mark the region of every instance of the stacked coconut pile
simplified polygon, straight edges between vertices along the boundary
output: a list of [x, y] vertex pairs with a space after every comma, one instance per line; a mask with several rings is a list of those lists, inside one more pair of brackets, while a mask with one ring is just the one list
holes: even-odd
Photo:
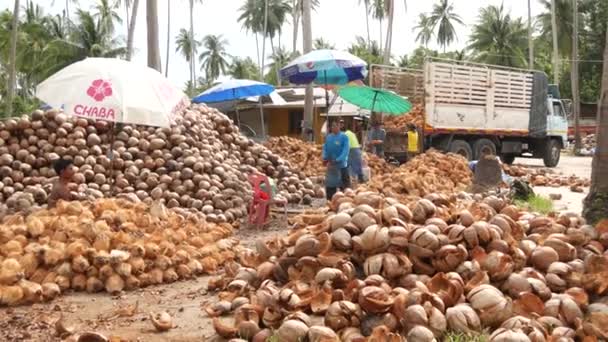
[[[441, 341], [447, 332], [465, 333], [488, 332], [490, 341], [592, 341], [608, 339], [608, 306], [603, 298], [594, 303], [598, 295], [605, 295], [608, 289], [607, 227], [594, 229], [577, 216], [569, 214], [548, 217], [521, 210], [494, 196], [479, 200], [450, 201], [445, 195], [434, 194], [407, 205], [372, 192], [335, 194], [327, 215], [301, 215], [288, 235], [259, 243], [256, 249], [239, 252], [240, 264], [229, 264], [226, 276], [210, 282], [209, 289], [219, 289], [219, 301], [207, 307], [217, 333], [226, 338], [241, 337], [232, 341], [266, 341], [272, 334], [278, 341], [406, 341]], [[231, 318], [219, 317], [231, 313]]]
[[300, 171], [306, 176], [311, 177], [321, 176], [325, 174], [325, 167], [322, 160], [322, 146], [303, 141], [299, 139], [286, 136], [281, 136], [279, 137], [271, 137], [264, 145], [273, 152], [289, 162], [292, 167]]
[[[320, 177], [325, 176], [326, 168], [323, 164], [322, 157], [322, 146], [303, 141], [299, 139], [284, 136], [279, 137], [271, 137], [265, 144], [271, 151], [288, 161], [292, 168], [299, 170], [306, 176], [311, 177]], [[364, 153], [364, 160], [370, 168], [372, 175], [384, 174], [393, 170], [394, 166], [388, 163], [383, 159], [369, 153]]]
[[449, 153], [445, 154], [435, 150], [430, 150], [417, 156], [412, 160], [407, 163], [402, 165], [391, 172], [374, 176], [367, 186], [371, 189], [380, 192], [388, 196], [394, 197], [407, 201], [421, 197], [434, 192], [449, 193], [453, 193], [464, 189], [471, 184], [471, 179], [472, 175], [469, 168], [466, 159], [461, 156]]
[[415, 124], [419, 129], [423, 127], [424, 121], [424, 108], [423, 104], [416, 104], [406, 115], [396, 116], [386, 116], [383, 121], [385, 130], [394, 130], [405, 131], [408, 124]]
[[583, 178], [573, 175], [567, 176], [560, 173], [556, 173], [553, 169], [547, 168], [532, 168], [521, 165], [510, 165], [503, 164], [503, 169], [508, 175], [526, 180], [532, 185], [535, 186], [562, 187], [560, 186], [569, 187], [574, 192], [583, 192], [583, 187], [590, 187], [590, 180], [587, 178]]
[[[0, 122], [0, 202], [6, 201], [9, 206], [21, 208], [31, 202], [44, 204], [55, 174], [51, 163], [60, 158], [71, 158], [78, 170], [74, 180], [74, 193], [90, 198], [97, 198], [114, 193], [133, 193], [140, 199], [148, 203], [157, 200], [171, 207], [193, 208], [206, 213], [210, 221], [234, 221], [246, 214], [245, 203], [251, 191], [246, 175], [257, 170], [277, 179], [280, 192], [289, 202], [297, 202], [314, 195], [312, 182], [294, 172], [277, 156], [264, 147], [244, 137], [226, 116], [203, 105], [194, 105], [176, 117], [176, 122], [170, 129], [128, 125], [114, 130], [107, 122], [73, 118], [55, 110], [45, 112], [35, 111], [32, 115]], [[110, 144], [113, 139], [113, 164], [110, 158]]]
[[228, 238], [232, 233], [232, 227], [227, 223], [214, 224], [206, 222], [202, 213], [187, 212], [181, 209], [168, 209], [161, 204], [155, 203], [151, 206], [122, 199], [101, 199], [91, 202], [60, 202], [55, 209], [37, 211], [28, 215], [18, 214], [6, 216], [0, 225], [0, 306], [32, 303], [52, 299], [67, 290], [94, 292], [106, 291], [112, 293], [191, 278], [201, 274], [215, 272], [220, 265], [234, 258], [233, 248], [238, 242]]

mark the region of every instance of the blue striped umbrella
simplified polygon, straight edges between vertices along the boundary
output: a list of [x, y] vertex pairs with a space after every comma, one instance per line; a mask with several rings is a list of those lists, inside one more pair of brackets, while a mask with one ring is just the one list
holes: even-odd
[[367, 63], [363, 60], [345, 51], [331, 50], [325, 49], [312, 51], [297, 58], [280, 70], [280, 74], [281, 78], [286, 79], [293, 84], [308, 84], [313, 83], [325, 85], [332, 84], [344, 84], [356, 80], [364, 79], [367, 74]]

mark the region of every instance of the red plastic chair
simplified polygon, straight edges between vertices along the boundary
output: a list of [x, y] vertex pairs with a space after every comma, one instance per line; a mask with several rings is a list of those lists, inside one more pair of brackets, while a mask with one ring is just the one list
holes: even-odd
[[261, 185], [265, 183], [267, 189], [271, 189], [270, 181], [266, 175], [260, 174], [250, 174], [248, 179], [253, 189], [253, 198], [249, 206], [248, 215], [248, 223], [260, 227], [266, 223], [270, 213], [270, 204], [272, 199], [271, 194], [266, 192], [262, 189]]

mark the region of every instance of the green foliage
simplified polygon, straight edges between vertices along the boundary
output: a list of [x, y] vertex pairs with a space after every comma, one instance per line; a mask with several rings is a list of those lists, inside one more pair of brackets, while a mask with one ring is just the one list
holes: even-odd
[[183, 56], [186, 61], [190, 62], [192, 53], [197, 54], [198, 50], [202, 43], [195, 38], [191, 37], [189, 29], [181, 28], [178, 35], [177, 35], [175, 40], [176, 48], [176, 52], [178, 52]]
[[325, 38], [319, 37], [321, 38], [316, 38], [313, 42], [313, 49], [317, 50], [322, 49], [335, 49], [335, 45], [325, 40], [323, 39]]
[[427, 13], [420, 13], [417, 25], [413, 29], [414, 32], [418, 32], [416, 37], [416, 41], [427, 47], [429, 42], [430, 42], [434, 35], [434, 26], [429, 17]]
[[515, 200], [515, 204], [520, 207], [534, 212], [538, 212], [542, 214], [547, 214], [553, 211], [554, 209], [551, 199], [537, 195], [531, 196], [526, 200]]
[[[573, 15], [572, 0], [554, 0], [556, 4], [556, 12], [558, 40], [558, 50], [561, 55], [568, 57], [571, 55], [573, 26]], [[541, 37], [552, 45], [552, 32], [551, 9], [551, 0], [539, 0], [543, 6], [545, 11], [537, 17], [541, 27]], [[582, 13], [579, 18], [579, 23], [583, 21]]]
[[479, 19], [477, 24], [473, 26], [468, 48], [472, 50], [477, 61], [485, 63], [513, 67], [524, 67], [527, 65], [526, 58], [526, 54], [528, 42], [527, 37], [527, 29], [520, 18], [513, 19], [510, 14], [506, 12], [503, 5], [498, 6], [490, 5], [480, 10]]
[[284, 48], [277, 48], [273, 54], [269, 56], [271, 63], [268, 65], [269, 69], [268, 73], [265, 75], [264, 80], [267, 83], [275, 85], [282, 85], [282, 82], [279, 78], [279, 73], [280, 69], [287, 65], [290, 61], [297, 57], [297, 53], [289, 52]]
[[228, 41], [221, 35], [207, 35], [202, 39], [202, 44], [205, 49], [199, 56], [199, 60], [201, 63], [201, 70], [205, 71], [207, 79], [212, 80], [212, 81], [218, 78], [221, 74], [225, 74], [229, 66], [228, 59], [232, 58], [226, 51], [226, 46], [228, 45]]
[[[16, 71], [18, 88], [17, 93], [19, 99], [15, 99], [14, 108], [19, 112], [26, 112], [38, 105], [38, 101], [33, 98], [35, 87], [42, 81], [53, 73], [70, 64], [88, 57], [122, 57], [126, 51], [121, 40], [114, 37], [111, 23], [119, 20], [109, 1], [99, 2], [98, 11], [103, 6], [108, 7], [100, 12], [94, 14], [81, 10], [77, 11], [73, 23], [58, 15], [53, 16], [45, 14], [43, 8], [31, 1], [25, 3], [23, 14], [19, 18], [19, 31], [17, 45], [17, 58]], [[10, 11], [6, 10], [0, 13], [0, 65], [8, 66], [8, 57], [12, 15]], [[0, 80], [3, 74], [9, 71], [5, 69], [0, 69]], [[1, 105], [6, 108], [6, 102]]]
[[249, 57], [243, 58], [235, 57], [232, 62], [229, 69], [228, 74], [232, 77], [236, 79], [259, 79], [260, 72], [257, 64]]
[[433, 9], [430, 14], [428, 20], [433, 29], [437, 28], [437, 41], [444, 51], [452, 42], [457, 40], [456, 31], [454, 27], [454, 23], [464, 25], [464, 24], [460, 16], [454, 12], [453, 4], [450, 4], [449, 0], [439, 0], [439, 3], [433, 5]]
[[355, 42], [348, 48], [348, 52], [366, 61], [368, 65], [375, 64], [382, 64], [383, 59], [382, 55], [382, 51], [377, 41], [373, 40], [368, 46], [367, 40], [360, 36], [357, 36]]
[[[264, 30], [265, 8], [265, 4], [264, 0], [245, 0], [245, 2], [239, 9], [240, 15], [237, 20], [237, 21], [242, 23], [243, 27], [247, 30], [257, 34], [263, 34]], [[267, 37], [273, 38], [282, 32], [282, 27], [285, 22], [287, 17], [292, 11], [290, 1], [284, 0], [268, 0]]]

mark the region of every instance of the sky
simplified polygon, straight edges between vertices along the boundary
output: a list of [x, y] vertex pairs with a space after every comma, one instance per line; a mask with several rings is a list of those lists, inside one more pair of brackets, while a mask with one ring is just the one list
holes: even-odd
[[[238, 9], [246, 0], [204, 0], [195, 5], [193, 14], [195, 36], [199, 39], [208, 34], [221, 35], [228, 41], [227, 52], [233, 56], [244, 57], [248, 56], [257, 62], [255, 40], [253, 35], [245, 31], [237, 21], [239, 14]], [[345, 49], [354, 41], [356, 36], [367, 37], [365, 11], [359, 0], [320, 0], [320, 7], [312, 13], [312, 29], [313, 39], [321, 37], [325, 40], [335, 45], [337, 49]], [[160, 47], [164, 73], [167, 42], [168, 5], [170, 4], [169, 78], [173, 83], [181, 88], [189, 78], [189, 67], [184, 58], [175, 52], [175, 38], [181, 28], [189, 28], [189, 0], [158, 0], [159, 6]], [[396, 4], [392, 48], [392, 55], [396, 57], [412, 52], [419, 44], [415, 42], [415, 34], [412, 30], [416, 25], [420, 13], [431, 12], [435, 0], [407, 0], [407, 11], [403, 0], [395, 0]], [[448, 50], [462, 49], [466, 46], [472, 25], [476, 24], [479, 9], [488, 5], [499, 5], [503, 3], [512, 16], [527, 18], [527, 0], [451, 0], [454, 6], [454, 11], [462, 17], [465, 26], [456, 25], [458, 41], [450, 46]], [[134, 39], [135, 54], [132, 60], [137, 63], [147, 64], [146, 33], [146, 0], [140, 0]], [[45, 13], [60, 14], [64, 7], [65, 0], [32, 0], [44, 8]], [[292, 26], [290, 22], [284, 26], [280, 44], [289, 50], [292, 48]], [[77, 5], [71, 5], [70, 12], [78, 7], [90, 11], [97, 0], [79, 0]], [[379, 22], [375, 20], [370, 20], [371, 38], [376, 40], [380, 38]], [[532, 15], [536, 16], [544, 10], [539, 0], [532, 0]], [[7, 8], [12, 11], [14, 2], [10, 0], [0, 0], [0, 10]], [[126, 42], [126, 24], [117, 24], [117, 34], [122, 35]], [[429, 48], [439, 50], [439, 46], [434, 42], [429, 44]], [[116, 10], [124, 19], [125, 11], [122, 7]], [[301, 29], [297, 48], [302, 50]], [[270, 55], [270, 46], [267, 42], [266, 56]], [[203, 74], [197, 70], [197, 76]], [[383, 25], [386, 31], [386, 20]]]

